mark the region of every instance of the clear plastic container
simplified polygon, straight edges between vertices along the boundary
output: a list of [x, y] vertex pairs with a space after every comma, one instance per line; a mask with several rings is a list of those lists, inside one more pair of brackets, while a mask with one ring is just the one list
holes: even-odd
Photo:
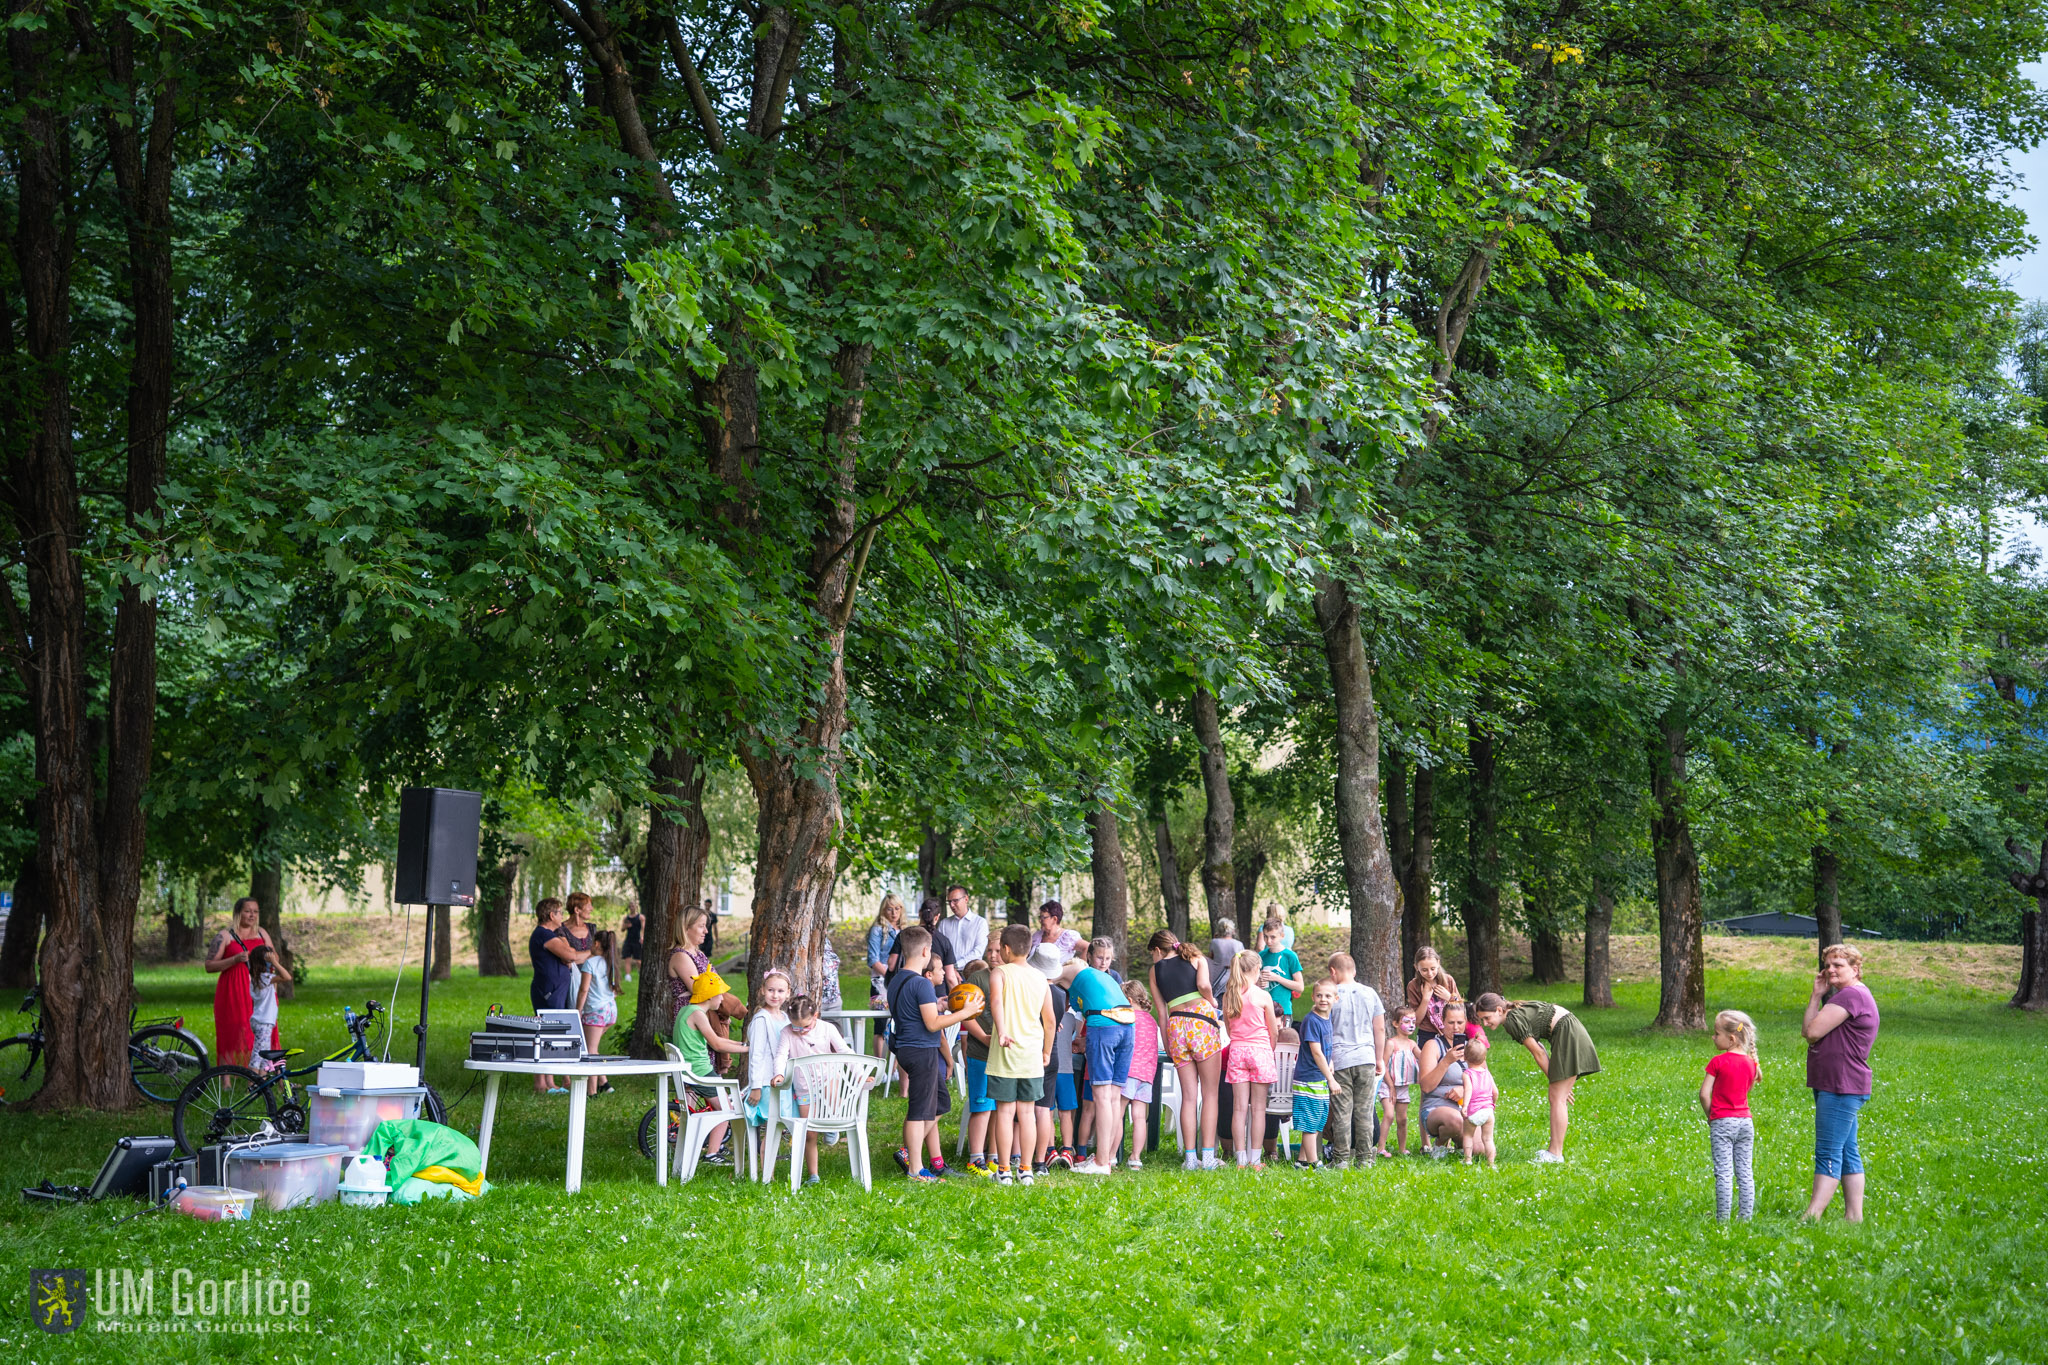
[[362, 1151], [380, 1122], [417, 1120], [425, 1091], [421, 1087], [367, 1090], [320, 1086], [310, 1089], [311, 1102], [308, 1132], [311, 1142], [343, 1146], [352, 1153]]
[[256, 1192], [267, 1209], [280, 1211], [300, 1206], [334, 1201], [336, 1197], [343, 1162], [350, 1154], [346, 1148], [337, 1145], [308, 1143], [275, 1143], [235, 1150], [226, 1159], [225, 1176], [235, 1188]]
[[249, 1220], [259, 1196], [250, 1190], [225, 1186], [187, 1186], [172, 1198], [169, 1206], [173, 1209], [204, 1221]]

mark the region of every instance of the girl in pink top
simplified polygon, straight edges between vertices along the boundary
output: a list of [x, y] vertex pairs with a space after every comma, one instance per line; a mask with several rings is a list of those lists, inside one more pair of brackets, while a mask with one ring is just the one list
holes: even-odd
[[1468, 1039], [1464, 1072], [1465, 1099], [1463, 1105], [1463, 1151], [1465, 1164], [1472, 1164], [1475, 1152], [1483, 1152], [1490, 1168], [1496, 1164], [1494, 1129], [1497, 1087], [1486, 1065], [1488, 1045], [1483, 1036]]
[[[789, 1003], [789, 1023], [780, 1036], [773, 1064], [772, 1084], [776, 1087], [791, 1083], [799, 1115], [809, 1117], [813, 1098], [809, 1087], [800, 1076], [793, 1077], [793, 1062], [796, 1058], [850, 1050], [836, 1027], [820, 1023], [819, 1002], [807, 995], [798, 995]], [[818, 1182], [818, 1134], [811, 1132], [806, 1134], [807, 1185]]]
[[1246, 950], [1234, 957], [1223, 999], [1223, 1012], [1231, 1045], [1224, 1079], [1232, 1086], [1233, 1112], [1232, 1131], [1238, 1166], [1263, 1170], [1260, 1154], [1268, 1089], [1277, 1077], [1275, 1050], [1279, 1023], [1269, 993], [1257, 984], [1262, 964], [1258, 954]]
[[1134, 1171], [1142, 1169], [1141, 1158], [1146, 1140], [1149, 1108], [1152, 1102], [1160, 1058], [1159, 1031], [1149, 990], [1142, 982], [1126, 981], [1123, 987], [1127, 998], [1136, 1009], [1133, 1031], [1133, 1049], [1127, 1077], [1121, 1089], [1131, 1121], [1131, 1144], [1127, 1167]]

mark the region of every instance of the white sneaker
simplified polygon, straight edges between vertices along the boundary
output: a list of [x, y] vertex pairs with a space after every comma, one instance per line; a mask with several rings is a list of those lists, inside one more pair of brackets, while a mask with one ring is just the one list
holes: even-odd
[[1197, 1153], [1193, 1152], [1184, 1153], [1183, 1169], [1190, 1171], [1201, 1169], [1200, 1161]]
[[1114, 1168], [1110, 1165], [1099, 1163], [1091, 1160], [1077, 1164], [1071, 1168], [1074, 1173], [1089, 1175], [1108, 1175], [1112, 1173]]
[[1034, 1182], [1034, 1177], [1030, 1170], [1026, 1168], [1019, 1173], [1016, 1178], [1019, 1185], [1029, 1187], [1033, 1186]]
[[1144, 1169], [1140, 1159], [1136, 1157], [1132, 1157], [1127, 1161], [1126, 1166], [1127, 1170], [1135, 1172]]
[[1564, 1164], [1564, 1158], [1552, 1153], [1547, 1148], [1538, 1150], [1530, 1159], [1531, 1164]]
[[1218, 1158], [1213, 1156], [1200, 1160], [1199, 1169], [1205, 1171], [1213, 1171], [1223, 1169], [1224, 1163]]

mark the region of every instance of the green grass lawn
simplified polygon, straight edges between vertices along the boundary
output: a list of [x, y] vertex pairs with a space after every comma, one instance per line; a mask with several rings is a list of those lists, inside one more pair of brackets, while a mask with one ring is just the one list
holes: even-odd
[[[1710, 1004], [1750, 1009], [1762, 1025], [1764, 1076], [1757, 1092], [1759, 1214], [1753, 1226], [1717, 1228], [1697, 1087], [1709, 1044], [1647, 1034], [1655, 986], [1622, 988], [1620, 1008], [1587, 1018], [1608, 1070], [1582, 1084], [1565, 1168], [1526, 1165], [1543, 1138], [1540, 1079], [1521, 1054], [1500, 1056], [1502, 1168], [1494, 1172], [1411, 1159], [1352, 1173], [1181, 1173], [1171, 1152], [1140, 1177], [1056, 1177], [1026, 1191], [965, 1181], [912, 1189], [888, 1163], [902, 1100], [876, 1102], [873, 1140], [884, 1175], [871, 1195], [848, 1180], [844, 1156], [827, 1148], [824, 1185], [795, 1196], [711, 1172], [661, 1190], [632, 1140], [653, 1085], [637, 1078], [592, 1101], [584, 1192], [562, 1192], [565, 1099], [538, 1099], [508, 1081], [493, 1143], [491, 1195], [473, 1204], [365, 1211], [331, 1206], [205, 1225], [128, 1203], [58, 1208], [0, 1203], [8, 1304], [0, 1345], [11, 1359], [190, 1359], [802, 1361], [1228, 1360], [1421, 1361], [1767, 1360], [2036, 1361], [2048, 1359], [2048, 1167], [2043, 1167], [2048, 1021], [2016, 1015], [1992, 997], [1938, 994], [1872, 978], [1885, 1020], [1861, 1136], [1872, 1185], [1868, 1223], [1796, 1224], [1810, 1178], [1811, 1116], [1795, 1029], [1807, 982], [1794, 975], [1712, 974]], [[310, 1331], [292, 1335], [104, 1335], [46, 1336], [29, 1322], [29, 1267], [157, 1270], [160, 1320], [171, 1320], [167, 1280], [180, 1267], [206, 1278], [265, 1270], [310, 1282]], [[169, 1131], [165, 1109], [57, 1119], [0, 1112], [0, 1181], [86, 1183], [117, 1134]], [[461, 976], [438, 992], [431, 1078], [453, 1102], [469, 1087], [458, 1060], [487, 1002], [524, 1007], [525, 984]], [[326, 971], [284, 1011], [286, 1042], [325, 1049], [342, 1041], [339, 1007], [378, 991], [376, 975]], [[180, 1011], [210, 1035], [210, 981], [195, 970], [160, 970], [143, 979], [144, 1013]], [[452, 1121], [474, 1132], [481, 1090], [458, 1101]], [[399, 1025], [408, 1056], [412, 1013], [401, 995]]]

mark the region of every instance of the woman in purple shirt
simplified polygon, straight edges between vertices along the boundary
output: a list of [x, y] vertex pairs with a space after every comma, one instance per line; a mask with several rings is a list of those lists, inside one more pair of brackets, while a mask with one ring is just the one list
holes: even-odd
[[1808, 1042], [1807, 1085], [1814, 1092], [1816, 1108], [1815, 1173], [1811, 1200], [1803, 1218], [1818, 1219], [1830, 1204], [1839, 1185], [1844, 1197], [1847, 1221], [1862, 1222], [1865, 1185], [1864, 1169], [1857, 1142], [1858, 1113], [1873, 1091], [1869, 1055], [1879, 1027], [1879, 1013], [1872, 994], [1861, 980], [1862, 953], [1852, 945], [1836, 944], [1824, 949], [1801, 1029]]

